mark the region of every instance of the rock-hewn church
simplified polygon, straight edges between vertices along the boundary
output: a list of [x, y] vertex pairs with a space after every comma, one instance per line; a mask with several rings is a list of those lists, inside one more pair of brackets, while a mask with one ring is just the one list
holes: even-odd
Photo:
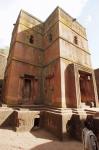
[[3, 97], [5, 103], [10, 106], [16, 107], [25, 107], [32, 108], [32, 114], [34, 110], [39, 111], [40, 117], [40, 124], [54, 133], [61, 138], [63, 137], [66, 132], [66, 126], [69, 119], [78, 111], [81, 112], [82, 108], [98, 107], [98, 100], [94, 72], [91, 65], [90, 54], [88, 47], [88, 41], [86, 35], [86, 31], [84, 27], [78, 23], [76, 19], [67, 14], [65, 11], [58, 7], [57, 7], [51, 15], [47, 18], [45, 22], [39, 20], [33, 16], [22, 10], [21, 10], [17, 20], [14, 26], [11, 42], [7, 65], [5, 75], [4, 87], [5, 91]]

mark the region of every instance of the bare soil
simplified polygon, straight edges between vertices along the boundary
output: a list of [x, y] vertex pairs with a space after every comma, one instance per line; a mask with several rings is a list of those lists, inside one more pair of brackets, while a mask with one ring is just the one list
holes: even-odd
[[40, 129], [38, 130], [33, 131], [32, 133], [26, 132], [15, 132], [11, 130], [7, 129], [0, 129], [0, 150], [83, 150], [83, 147], [81, 142], [76, 141], [72, 140], [60, 141], [51, 134], [46, 131]]

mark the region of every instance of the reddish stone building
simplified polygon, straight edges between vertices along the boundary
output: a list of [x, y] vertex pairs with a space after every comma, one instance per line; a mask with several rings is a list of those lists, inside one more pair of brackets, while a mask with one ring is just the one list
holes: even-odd
[[[19, 15], [13, 30], [11, 43], [7, 66], [5, 74], [5, 85], [4, 102], [9, 105], [18, 106], [22, 106], [28, 105], [32, 106], [37, 105], [39, 110], [39, 106], [42, 105], [48, 110], [42, 111], [43, 119], [46, 128], [53, 132], [57, 135], [62, 134], [66, 132], [66, 121], [70, 118], [71, 114], [69, 111], [69, 116], [66, 115], [70, 108], [74, 108], [93, 107], [98, 107], [98, 102], [94, 72], [91, 65], [90, 54], [88, 47], [88, 41], [86, 36], [86, 32], [85, 28], [81, 25], [73, 18], [66, 13], [61, 8], [57, 7], [51, 15], [47, 19], [45, 22], [41, 22], [41, 21], [22, 10]], [[65, 111], [65, 115], [64, 116], [63, 111]], [[59, 126], [56, 125], [60, 122]]]

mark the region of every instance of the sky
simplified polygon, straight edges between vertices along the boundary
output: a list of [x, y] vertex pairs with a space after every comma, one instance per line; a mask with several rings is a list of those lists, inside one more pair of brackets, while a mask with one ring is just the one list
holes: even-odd
[[99, 51], [98, 53], [99, 45], [98, 39], [99, 35], [99, 0], [2, 0], [4, 1], [0, 1], [0, 48], [5, 48], [5, 47], [10, 45], [12, 31], [14, 26], [13, 25], [16, 21], [18, 15], [21, 9], [23, 9], [24, 10], [43, 21], [48, 17], [57, 6], [61, 7], [63, 9], [73, 17], [78, 19], [76, 20], [85, 27], [87, 32], [88, 44], [91, 54], [92, 65], [94, 69], [97, 68], [99, 68], [99, 56], [98, 58]]

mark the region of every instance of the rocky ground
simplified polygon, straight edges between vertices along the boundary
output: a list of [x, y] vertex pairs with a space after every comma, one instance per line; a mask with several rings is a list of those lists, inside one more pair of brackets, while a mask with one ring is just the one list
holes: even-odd
[[62, 142], [57, 139], [54, 137], [49, 133], [43, 130], [36, 130], [31, 133], [27, 132], [15, 132], [11, 130], [5, 129], [0, 129], [0, 150], [81, 150], [83, 149], [82, 144], [81, 142], [70, 140], [66, 141], [68, 140]]

